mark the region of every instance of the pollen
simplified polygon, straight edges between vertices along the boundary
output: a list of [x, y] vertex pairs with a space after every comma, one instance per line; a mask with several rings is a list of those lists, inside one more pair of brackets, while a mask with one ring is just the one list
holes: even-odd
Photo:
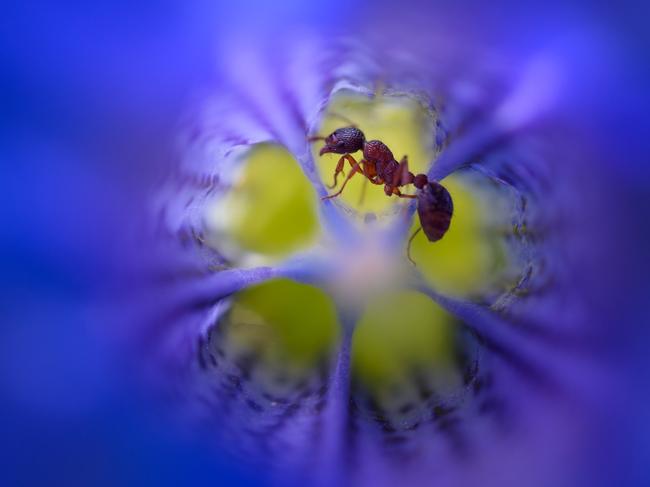
[[349, 306], [356, 308], [376, 296], [401, 286], [405, 281], [407, 268], [401, 260], [395, 258], [394, 249], [391, 249], [378, 238], [375, 231], [368, 231], [363, 236], [362, 243], [357, 246], [358, 251], [343, 251], [337, 248], [338, 271], [333, 280], [333, 293], [337, 299]]

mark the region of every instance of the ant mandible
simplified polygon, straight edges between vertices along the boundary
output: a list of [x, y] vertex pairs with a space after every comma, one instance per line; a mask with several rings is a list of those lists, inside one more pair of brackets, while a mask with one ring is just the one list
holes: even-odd
[[[323, 140], [326, 144], [319, 150], [319, 155], [330, 153], [342, 154], [336, 166], [332, 188], [336, 187], [338, 174], [342, 172], [346, 159], [352, 168], [339, 191], [322, 199], [329, 199], [339, 196], [350, 179], [358, 172], [365, 176], [370, 182], [376, 185], [384, 184], [384, 191], [387, 196], [396, 195], [401, 198], [417, 199], [417, 210], [421, 225], [409, 238], [407, 252], [408, 259], [415, 265], [410, 253], [411, 243], [419, 231], [423, 230], [428, 240], [432, 242], [440, 240], [448, 230], [453, 212], [453, 203], [449, 192], [437, 182], [429, 179], [425, 174], [415, 175], [408, 170], [408, 159], [405, 155], [399, 163], [395, 160], [391, 151], [384, 143], [378, 140], [367, 141], [363, 132], [353, 125], [337, 129], [326, 137], [315, 136], [308, 139], [312, 141]], [[412, 183], [417, 190], [415, 195], [402, 194], [398, 188]], [[351, 154], [363, 150], [363, 159], [358, 163]]]

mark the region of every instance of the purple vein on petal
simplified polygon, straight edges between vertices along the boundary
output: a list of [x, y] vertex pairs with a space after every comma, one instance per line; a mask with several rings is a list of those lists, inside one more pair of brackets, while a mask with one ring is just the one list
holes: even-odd
[[490, 309], [473, 303], [442, 295], [425, 285], [420, 285], [419, 290], [427, 295], [448, 312], [456, 317], [484, 340], [484, 345], [511, 365], [526, 378], [548, 391], [562, 394], [586, 403], [598, 394], [597, 377], [592, 359], [587, 356], [571, 353], [562, 353], [558, 350], [518, 329], [516, 323], [509, 322]]
[[442, 152], [440, 156], [432, 166], [428, 173], [429, 178], [438, 181], [443, 179], [453, 172], [465, 165], [471, 163], [475, 159], [504, 140], [508, 134], [495, 125], [491, 124], [481, 124], [468, 132], [468, 133], [456, 139]]
[[242, 39], [238, 39], [236, 48], [229, 44], [223, 52], [223, 60], [226, 72], [243, 97], [250, 102], [250, 107], [254, 108], [258, 116], [262, 117], [281, 143], [294, 153], [303, 139], [305, 126], [301, 126], [305, 117], [296, 106], [288, 107], [286, 103], [296, 103], [283, 95], [280, 86], [282, 82], [280, 66], [272, 61], [277, 57], [273, 55], [274, 46], [268, 46], [262, 49], [247, 39], [248, 45]]
[[173, 301], [178, 308], [188, 310], [210, 306], [222, 299], [251, 286], [279, 277], [286, 277], [301, 282], [309, 283], [318, 282], [324, 272], [324, 268], [319, 261], [304, 258], [291, 260], [278, 267], [260, 267], [245, 269], [232, 269], [220, 271], [209, 276], [180, 284], [174, 295]]
[[258, 267], [247, 269], [232, 269], [221, 271], [202, 279], [183, 283], [179, 287], [173, 301], [179, 308], [188, 309], [213, 305], [221, 299], [252, 285], [258, 284], [277, 276], [279, 273], [278, 269], [271, 267]]
[[560, 73], [552, 58], [542, 55], [532, 59], [522, 72], [521, 77], [508, 95], [485, 120], [478, 120], [468, 132], [455, 140], [439, 157], [428, 172], [429, 177], [439, 181], [515, 134], [523, 130], [543, 117], [555, 104], [559, 89]]
[[277, 267], [277, 276], [288, 278], [301, 283], [319, 285], [326, 281], [333, 270], [333, 267], [329, 261], [316, 255], [304, 254], [300, 254], [285, 261]]
[[326, 486], [335, 485], [343, 485], [345, 475], [342, 466], [346, 464], [345, 460], [347, 456], [346, 447], [347, 443], [346, 438], [349, 417], [350, 389], [350, 360], [353, 326], [351, 322], [353, 318], [345, 315], [342, 319], [343, 323], [341, 342], [330, 374], [328, 383], [327, 404], [323, 417], [325, 428], [324, 438], [321, 446], [320, 469], [327, 474], [320, 479], [320, 485]]
[[351, 221], [336, 204], [328, 200], [321, 203], [320, 207], [319, 215], [324, 228], [330, 236], [341, 242], [350, 242], [358, 239], [358, 232], [354, 227]]
[[141, 334], [143, 345], [156, 343], [163, 336], [167, 336], [177, 330], [180, 323], [194, 323], [195, 327], [183, 329], [181, 333], [187, 336], [191, 336], [200, 332], [199, 327], [205, 314], [221, 300], [252, 285], [258, 284], [278, 276], [278, 269], [270, 267], [259, 267], [248, 269], [233, 269], [221, 271], [208, 276], [190, 279], [184, 279], [159, 291], [155, 297], [146, 300], [141, 300], [141, 305], [135, 312], [134, 319], [140, 322], [147, 323], [147, 328], [143, 329]]
[[534, 345], [523, 337], [510, 325], [501, 319], [493, 312], [487, 308], [476, 304], [445, 296], [434, 291], [429, 286], [423, 285], [419, 289], [429, 296], [444, 309], [459, 319], [467, 326], [485, 340], [489, 346], [500, 354], [507, 355], [509, 359], [520, 365], [528, 373], [543, 382], [546, 378], [541, 370], [539, 361], [530, 363], [536, 352]]

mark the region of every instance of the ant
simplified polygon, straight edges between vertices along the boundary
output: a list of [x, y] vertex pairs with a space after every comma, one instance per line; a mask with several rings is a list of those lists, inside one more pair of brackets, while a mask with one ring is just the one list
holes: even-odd
[[[342, 172], [346, 159], [353, 168], [338, 192], [322, 198], [324, 200], [339, 196], [347, 183], [357, 172], [361, 173], [372, 183], [376, 185], [384, 184], [384, 191], [387, 196], [396, 195], [401, 198], [417, 199], [417, 210], [421, 225], [408, 240], [407, 257], [415, 265], [410, 253], [411, 243], [419, 231], [423, 230], [429, 241], [434, 242], [440, 240], [448, 230], [453, 212], [453, 203], [449, 192], [436, 181], [430, 181], [425, 174], [415, 175], [408, 170], [408, 159], [405, 155], [398, 164], [388, 146], [379, 140], [366, 141], [365, 134], [354, 125], [337, 129], [326, 137], [317, 136], [308, 138], [310, 142], [321, 140], [325, 142], [318, 155], [329, 153], [342, 154], [336, 166], [332, 188], [336, 187], [338, 175]], [[412, 183], [417, 190], [415, 195], [402, 194], [399, 188]], [[363, 159], [358, 163], [351, 154], [363, 150]]]
[[[346, 159], [352, 167], [351, 171], [338, 192], [327, 196], [321, 199], [329, 199], [339, 196], [343, 191], [349, 180], [358, 172], [365, 176], [372, 184], [379, 185], [385, 184], [384, 191], [387, 196], [396, 195], [400, 197], [410, 198], [411, 196], [402, 194], [399, 189], [400, 186], [412, 183], [413, 175], [408, 170], [408, 164], [406, 155], [398, 164], [390, 149], [382, 142], [378, 140], [367, 141], [363, 132], [353, 125], [337, 129], [327, 137], [315, 136], [308, 139], [310, 141], [324, 140], [325, 146], [318, 152], [321, 156], [326, 153], [342, 154], [335, 169], [333, 185], [329, 188], [336, 187], [339, 174], [343, 172]], [[351, 154], [360, 150], [363, 150], [363, 159], [358, 163]]]

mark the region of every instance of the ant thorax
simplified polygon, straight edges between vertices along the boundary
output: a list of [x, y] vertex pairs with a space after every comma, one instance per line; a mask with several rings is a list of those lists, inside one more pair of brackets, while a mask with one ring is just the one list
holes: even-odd
[[363, 149], [364, 151], [364, 158], [368, 160], [372, 161], [376, 163], [389, 163], [394, 160], [393, 154], [386, 144], [378, 140], [371, 140], [366, 143]]

